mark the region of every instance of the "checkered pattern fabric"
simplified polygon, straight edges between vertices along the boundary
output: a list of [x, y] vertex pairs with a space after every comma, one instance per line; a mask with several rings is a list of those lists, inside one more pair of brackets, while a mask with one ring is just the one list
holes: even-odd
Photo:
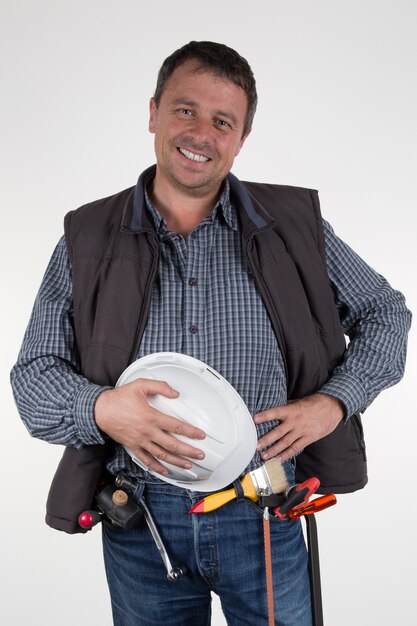
[[[282, 357], [267, 314], [245, 259], [236, 208], [231, 204], [227, 182], [222, 195], [210, 214], [185, 238], [168, 230], [165, 222], [147, 196], [147, 207], [153, 218], [160, 242], [161, 255], [158, 275], [153, 288], [149, 317], [138, 356], [161, 351], [180, 352], [202, 360], [220, 372], [238, 391], [252, 414], [286, 402], [286, 383]], [[51, 442], [78, 447], [104, 441], [94, 422], [94, 402], [103, 388], [86, 381], [79, 373], [79, 365], [73, 346], [71, 266], [68, 257], [64, 237], [55, 249], [38, 294], [17, 363], [12, 372], [12, 384], [21, 416], [31, 434]], [[397, 382], [402, 376], [410, 317], [404, 303], [404, 298], [336, 236], [330, 226], [324, 222], [328, 271], [344, 331], [351, 340], [345, 359], [321, 390], [340, 399], [346, 407], [348, 417], [358, 410], [364, 410], [382, 389]], [[113, 473], [122, 471], [133, 476], [141, 473], [119, 445], [108, 469]], [[257, 426], [259, 437], [275, 426], [274, 421]], [[261, 464], [256, 454], [248, 469], [253, 469]]]

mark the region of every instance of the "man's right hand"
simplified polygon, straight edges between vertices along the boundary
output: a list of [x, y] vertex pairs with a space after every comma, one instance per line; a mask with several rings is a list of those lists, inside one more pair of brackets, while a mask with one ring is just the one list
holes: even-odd
[[179, 440], [174, 435], [183, 435], [192, 439], [204, 439], [206, 435], [202, 430], [176, 418], [160, 412], [149, 404], [148, 396], [159, 394], [169, 398], [177, 398], [179, 393], [170, 387], [166, 382], [146, 379], [138, 379], [132, 382], [113, 389], [107, 390], [100, 394], [95, 405], [95, 420], [98, 428], [117, 442], [129, 448], [141, 462], [154, 471], [167, 476], [168, 470], [157, 459], [170, 463], [179, 467], [189, 469], [191, 465], [190, 459], [204, 459], [203, 451]]

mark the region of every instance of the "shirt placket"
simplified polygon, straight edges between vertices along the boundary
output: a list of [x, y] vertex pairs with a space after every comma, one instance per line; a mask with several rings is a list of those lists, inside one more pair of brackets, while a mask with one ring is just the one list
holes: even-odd
[[205, 298], [206, 292], [206, 279], [211, 247], [216, 229], [216, 222], [201, 224], [187, 239], [187, 255], [186, 272], [183, 279], [183, 351], [187, 354], [203, 361], [206, 360]]

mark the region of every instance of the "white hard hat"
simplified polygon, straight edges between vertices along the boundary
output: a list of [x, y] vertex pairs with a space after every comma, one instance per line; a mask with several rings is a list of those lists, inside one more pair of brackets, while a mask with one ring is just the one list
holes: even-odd
[[[200, 360], [176, 352], [161, 352], [148, 355], [132, 363], [121, 375], [115, 386], [127, 384], [138, 378], [161, 380], [166, 382], [180, 393], [179, 397], [172, 399], [159, 394], [148, 397], [149, 404], [162, 412], [175, 417], [204, 430], [207, 436], [204, 440], [195, 440], [184, 436], [176, 435], [178, 439], [204, 451], [205, 457], [202, 461], [190, 459], [192, 463], [191, 469], [184, 469], [162, 461], [170, 473], [166, 476], [149, 469], [150, 473], [167, 482], [188, 489], [206, 492], [221, 489], [233, 482], [245, 469], [254, 455], [257, 441], [256, 428], [248, 409], [240, 396], [230, 383], [216, 371]], [[126, 449], [132, 459], [143, 468], [148, 469], [127, 447]]]

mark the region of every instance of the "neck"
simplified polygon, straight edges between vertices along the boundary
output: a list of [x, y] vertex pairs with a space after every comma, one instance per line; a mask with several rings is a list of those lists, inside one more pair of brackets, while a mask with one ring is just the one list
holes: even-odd
[[166, 221], [168, 229], [173, 232], [177, 232], [185, 237], [206, 217], [210, 214], [220, 194], [220, 188], [201, 197], [192, 195], [180, 189], [176, 189], [169, 185], [156, 174], [155, 178], [148, 189], [148, 192], [154, 204], [157, 208], [162, 218]]

